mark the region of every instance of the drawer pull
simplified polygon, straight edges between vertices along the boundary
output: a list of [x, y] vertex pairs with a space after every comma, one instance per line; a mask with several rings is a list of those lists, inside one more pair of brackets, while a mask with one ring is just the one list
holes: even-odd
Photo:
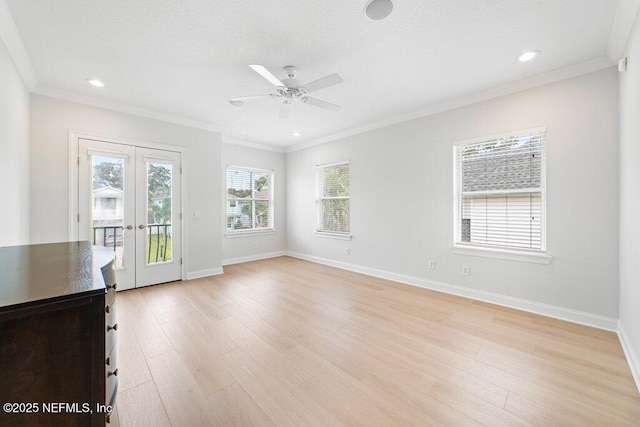
[[116, 330], [117, 332], [118, 328], [118, 324], [116, 324], [118, 323], [114, 324], [114, 326], [107, 326], [107, 330], [109, 331], [110, 330]]
[[118, 374], [118, 369], [113, 370], [115, 371], [108, 371], [108, 376], [117, 376]]
[[107, 289], [109, 290], [110, 289], [117, 290], [117, 283], [112, 284], [114, 285], [107, 285]]
[[106, 365], [110, 365], [111, 361], [109, 356], [106, 360]]
[[105, 309], [106, 313], [110, 313], [111, 309], [110, 310], [110, 306], [106, 306]]

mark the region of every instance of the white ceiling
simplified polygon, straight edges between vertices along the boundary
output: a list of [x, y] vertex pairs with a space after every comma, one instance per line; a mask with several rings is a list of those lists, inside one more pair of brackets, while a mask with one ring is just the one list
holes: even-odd
[[[238, 1], [182, 0], [6, 0], [39, 82], [38, 92], [88, 96], [114, 103], [207, 124], [228, 136], [280, 147], [311, 141], [367, 124], [377, 122], [566, 67], [605, 56], [619, 0], [395, 0], [393, 14], [383, 21], [371, 21], [363, 14], [365, 0], [246, 0]], [[281, 99], [255, 100], [240, 108], [227, 104], [230, 97], [271, 93], [274, 88], [247, 66], [261, 63], [283, 80], [283, 65], [297, 65], [302, 84], [337, 72], [345, 83], [313, 93], [318, 98], [343, 106], [338, 114], [296, 102], [288, 119], [277, 119]], [[533, 62], [522, 64], [514, 60], [518, 54], [532, 48], [543, 52]], [[107, 84], [102, 90], [90, 86], [84, 80], [90, 77], [98, 77]], [[293, 131], [302, 131], [302, 137], [292, 137]]]

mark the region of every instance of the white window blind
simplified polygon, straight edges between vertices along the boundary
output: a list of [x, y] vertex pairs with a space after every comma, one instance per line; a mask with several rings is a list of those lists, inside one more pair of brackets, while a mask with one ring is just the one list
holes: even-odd
[[318, 166], [318, 191], [317, 206], [318, 212], [317, 231], [322, 232], [348, 234], [350, 231], [350, 192], [349, 163], [334, 164], [322, 166]]
[[456, 171], [455, 196], [455, 207], [456, 217], [455, 244], [497, 248], [536, 251], [545, 251], [544, 220], [545, 189], [544, 184], [546, 130], [536, 130], [488, 140], [480, 142], [460, 145], [454, 149]]
[[273, 213], [272, 186], [273, 176], [272, 171], [248, 169], [237, 167], [227, 167], [227, 232], [273, 229]]

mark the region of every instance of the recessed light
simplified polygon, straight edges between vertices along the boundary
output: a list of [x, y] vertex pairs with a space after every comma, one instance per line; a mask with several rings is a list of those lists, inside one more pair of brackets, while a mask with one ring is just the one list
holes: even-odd
[[98, 88], [104, 87], [104, 83], [101, 81], [97, 79], [93, 78], [90, 78], [86, 80], [88, 83], [95, 87], [100, 87]]
[[527, 62], [533, 59], [540, 54], [540, 51], [534, 50], [530, 50], [532, 51], [527, 51], [521, 54], [516, 59], [520, 62]]
[[301, 132], [297, 131], [295, 132], [293, 132], [293, 136], [296, 137], [297, 137], [301, 136]]
[[232, 99], [228, 101], [230, 104], [237, 107], [241, 107], [245, 105], [245, 103], [243, 101], [239, 100], [234, 100]]
[[393, 4], [391, 0], [369, 0], [365, 6], [365, 13], [370, 19], [375, 20], [380, 20], [385, 18], [390, 15], [393, 9]]

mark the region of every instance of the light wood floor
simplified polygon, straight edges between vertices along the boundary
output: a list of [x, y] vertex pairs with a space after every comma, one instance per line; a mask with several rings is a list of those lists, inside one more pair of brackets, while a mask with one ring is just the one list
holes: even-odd
[[603, 425], [640, 425], [640, 397], [615, 334], [527, 313], [383, 280], [286, 257], [225, 267], [225, 275], [122, 292], [117, 295], [119, 388], [115, 417], [120, 426], [266, 425], [270, 426], [397, 425]]

